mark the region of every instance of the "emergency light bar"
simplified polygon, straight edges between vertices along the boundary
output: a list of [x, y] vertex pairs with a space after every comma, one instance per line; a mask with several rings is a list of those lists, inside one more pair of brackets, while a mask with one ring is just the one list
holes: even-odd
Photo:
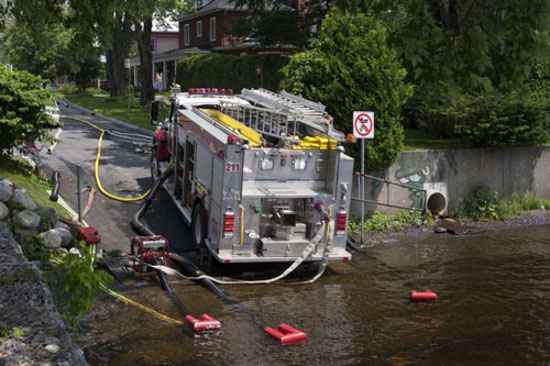
[[217, 88], [192, 88], [188, 89], [188, 94], [191, 95], [233, 95], [233, 90], [231, 89]]

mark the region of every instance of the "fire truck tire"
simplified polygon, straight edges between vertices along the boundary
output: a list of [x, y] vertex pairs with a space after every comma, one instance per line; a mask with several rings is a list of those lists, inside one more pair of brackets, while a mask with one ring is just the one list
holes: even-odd
[[193, 206], [191, 227], [192, 231], [192, 240], [194, 248], [199, 249], [204, 245], [204, 240], [207, 234], [207, 220], [205, 212], [203, 206], [199, 201]]

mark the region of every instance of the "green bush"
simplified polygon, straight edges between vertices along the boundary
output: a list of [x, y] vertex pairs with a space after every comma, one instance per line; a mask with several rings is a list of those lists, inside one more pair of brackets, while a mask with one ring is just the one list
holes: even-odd
[[20, 144], [26, 141], [33, 141], [39, 138], [45, 137], [47, 130], [58, 126], [55, 121], [48, 116], [45, 112], [45, 107], [52, 102], [52, 96], [50, 92], [41, 86], [43, 80], [25, 71], [10, 70], [5, 65], [0, 65], [0, 154], [9, 154], [11, 148]]
[[[177, 82], [183, 89], [203, 87], [208, 88], [229, 88], [237, 92], [244, 88], [254, 88], [263, 87], [268, 89], [277, 90], [282, 79], [281, 69], [288, 63], [288, 57], [280, 55], [258, 55], [240, 56], [212, 53], [214, 54], [195, 55], [184, 59], [177, 64]], [[262, 76], [258, 77], [257, 70], [258, 65], [262, 71]]]
[[20, 241], [21, 247], [24, 253], [26, 258], [31, 261], [37, 261], [44, 262], [48, 260], [48, 251], [43, 244], [39, 239], [35, 237], [36, 238], [28, 238]]
[[550, 105], [548, 95], [544, 90], [531, 90], [527, 89], [523, 92], [511, 92], [504, 95], [489, 93], [476, 96], [465, 94], [458, 90], [454, 90], [442, 85], [436, 94], [426, 95], [414, 105], [414, 109], [411, 113], [418, 126], [427, 130], [435, 137], [446, 138], [452, 137], [457, 138], [473, 146], [499, 146], [547, 143], [550, 139], [550, 121], [549, 117]]
[[497, 209], [498, 197], [498, 193], [485, 186], [478, 186], [466, 195], [463, 202], [463, 206], [461, 212], [461, 216], [465, 216], [475, 220], [486, 219], [498, 219]]
[[290, 63], [284, 68], [285, 79], [283, 83], [284, 88], [326, 105], [329, 113], [334, 116], [336, 127], [344, 131], [351, 132], [353, 111], [375, 111], [376, 137], [367, 147], [368, 163], [369, 170], [374, 171], [384, 168], [393, 162], [403, 147], [404, 134], [401, 124], [402, 106], [412, 93], [412, 87], [404, 81], [407, 71], [401, 66], [397, 53], [388, 44], [386, 28], [380, 20], [359, 13], [351, 14], [333, 11], [324, 19], [319, 37], [308, 51], [292, 56]]
[[462, 113], [460, 119], [455, 126], [455, 133], [471, 142], [474, 146], [491, 146], [547, 143], [550, 139], [550, 118], [547, 98], [535, 93], [511, 93], [504, 96], [491, 95], [471, 100]]
[[[374, 211], [370, 217], [365, 220], [364, 227], [365, 232], [385, 232], [398, 231], [407, 227], [414, 226], [421, 226], [424, 224], [430, 225], [432, 222], [432, 218], [430, 214], [424, 215], [418, 211], [401, 211], [396, 214], [388, 214], [377, 211]], [[360, 221], [356, 219], [357, 220], [350, 220], [348, 227], [349, 232], [359, 232], [361, 228]]]
[[101, 284], [108, 285], [112, 280], [111, 276], [106, 272], [94, 269], [94, 252], [92, 246], [80, 245], [80, 254], [72, 254], [58, 255], [51, 258], [52, 269], [48, 273], [48, 282], [52, 286], [57, 303], [60, 307], [64, 317], [72, 326], [76, 326], [78, 322], [90, 309], [96, 296], [101, 290]]
[[465, 198], [458, 216], [468, 217], [477, 221], [482, 219], [497, 220], [507, 220], [513, 218], [526, 211], [550, 208], [550, 201], [546, 200], [540, 199], [530, 194], [515, 194], [508, 198], [504, 199], [499, 199], [497, 192], [492, 190], [485, 186], [479, 186], [468, 194]]

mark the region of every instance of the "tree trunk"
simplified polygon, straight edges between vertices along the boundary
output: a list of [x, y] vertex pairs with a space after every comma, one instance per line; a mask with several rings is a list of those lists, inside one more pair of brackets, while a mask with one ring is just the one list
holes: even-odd
[[125, 60], [127, 57], [128, 59], [131, 35], [129, 22], [125, 20], [122, 16], [116, 16], [115, 24], [112, 36], [111, 48], [107, 53], [107, 74], [109, 82], [111, 96], [120, 96], [125, 94], [127, 90], [128, 80], [128, 72], [125, 67]]
[[455, 33], [458, 34], [460, 33], [459, 14], [458, 5], [457, 0], [449, 0], [449, 8], [448, 13], [449, 25], [449, 29]]
[[111, 96], [120, 96], [125, 94], [127, 86], [127, 79], [125, 65], [125, 59], [127, 56], [127, 49], [125, 53], [123, 48], [122, 51], [119, 46], [114, 45], [113, 49], [108, 52], [108, 61], [110, 58], [109, 72], [110, 70], [110, 77], [109, 81], [110, 87], [110, 92]]
[[151, 46], [152, 17], [147, 17], [144, 21], [141, 30], [138, 35], [138, 47], [140, 58], [141, 67], [140, 68], [141, 90], [140, 101], [142, 105], [146, 105], [153, 101], [154, 97], [153, 82], [153, 56]]

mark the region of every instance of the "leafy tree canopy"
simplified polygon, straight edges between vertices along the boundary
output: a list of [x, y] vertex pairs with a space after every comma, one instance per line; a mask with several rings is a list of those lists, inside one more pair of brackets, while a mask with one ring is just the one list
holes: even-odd
[[8, 59], [18, 68], [26, 70], [34, 74], [43, 76], [48, 79], [54, 79], [57, 75], [61, 75], [70, 70], [73, 66], [67, 56], [73, 33], [61, 24], [57, 23], [44, 28], [39, 32], [35, 32], [31, 27], [19, 27], [16, 25], [7, 29], [5, 46]]
[[52, 102], [52, 97], [49, 91], [42, 87], [43, 80], [25, 71], [10, 70], [5, 65], [0, 65], [0, 154], [4, 154], [9, 153], [9, 149], [26, 141], [33, 141], [44, 136], [48, 129], [54, 128], [59, 125], [45, 113], [45, 107]]
[[399, 51], [409, 72], [409, 77], [419, 86], [427, 85], [431, 87], [442, 82], [454, 85], [466, 91], [483, 92], [494, 89], [512, 89], [525, 80], [535, 59], [544, 54], [549, 45], [550, 3], [546, 0], [504, 0], [496, 1], [452, 0], [335, 0], [334, 4], [343, 9], [362, 12], [382, 19], [389, 28], [391, 44]]
[[398, 55], [388, 44], [386, 27], [379, 20], [363, 14], [355, 14], [333, 11], [325, 18], [318, 38], [309, 50], [294, 56], [284, 70], [286, 78], [282, 86], [293, 92], [302, 93], [305, 97], [322, 102], [328, 107], [328, 111], [335, 117], [335, 123], [338, 128], [347, 131], [351, 130], [353, 111], [372, 110], [376, 115], [376, 139], [367, 145], [368, 169], [379, 170], [394, 161], [403, 144], [403, 130], [401, 124], [401, 108], [412, 92], [412, 87], [405, 82], [406, 72], [399, 62]]
[[263, 46], [272, 46], [291, 45], [299, 47], [305, 46], [308, 38], [303, 26], [300, 14], [291, 9], [281, 9], [279, 10], [260, 10], [238, 22], [233, 31], [234, 34], [241, 37], [248, 37], [256, 41]]

